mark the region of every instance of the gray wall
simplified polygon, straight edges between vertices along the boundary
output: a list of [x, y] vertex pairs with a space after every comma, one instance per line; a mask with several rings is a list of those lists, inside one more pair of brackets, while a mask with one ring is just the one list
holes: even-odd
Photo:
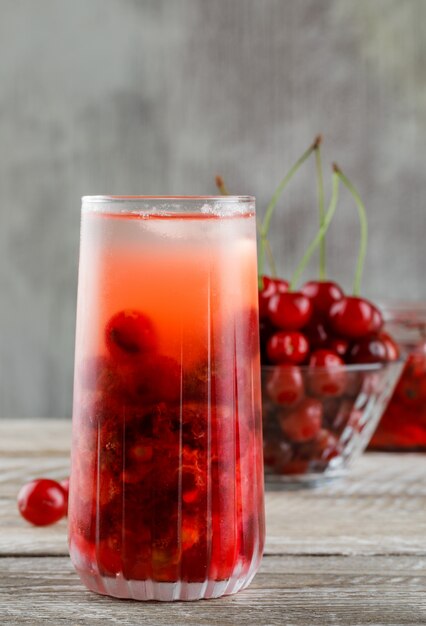
[[[338, 161], [356, 183], [368, 205], [371, 237], [364, 286], [370, 297], [426, 298], [424, 238], [426, 224], [424, 151], [426, 134], [426, 1], [417, 0], [131, 0], [0, 0], [0, 270], [1, 292], [0, 323], [0, 416], [69, 416], [71, 409], [73, 345], [79, 226], [79, 200], [82, 193], [177, 194], [214, 193], [213, 174], [221, 171], [233, 193], [255, 193], [260, 213], [285, 171], [318, 131], [325, 133], [325, 159]], [[283, 199], [274, 226], [272, 242], [281, 271], [290, 273], [317, 225], [312, 164], [296, 179]], [[330, 237], [330, 267], [347, 288], [351, 282], [358, 234], [356, 213], [349, 198], [344, 196]]]

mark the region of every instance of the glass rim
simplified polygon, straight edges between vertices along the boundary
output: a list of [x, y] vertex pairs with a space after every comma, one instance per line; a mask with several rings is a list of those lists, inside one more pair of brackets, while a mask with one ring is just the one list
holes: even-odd
[[192, 201], [198, 202], [205, 201], [237, 203], [248, 203], [255, 202], [255, 197], [250, 195], [85, 195], [81, 197], [82, 202], [101, 203], [119, 203], [123, 202], [136, 203], [146, 201], [166, 201], [164, 202], [183, 201], [187, 202]]
[[192, 216], [211, 217], [242, 217], [255, 215], [255, 198], [251, 196], [219, 196], [215, 195], [209, 196], [202, 195], [194, 196], [181, 196], [115, 195], [82, 196], [82, 212], [109, 215], [128, 216], [144, 218], [153, 217], [188, 217]]

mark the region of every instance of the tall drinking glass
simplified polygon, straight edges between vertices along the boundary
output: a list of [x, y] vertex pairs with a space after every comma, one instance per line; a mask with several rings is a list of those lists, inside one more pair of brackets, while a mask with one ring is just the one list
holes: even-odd
[[72, 461], [69, 514], [69, 537], [72, 562], [85, 585], [93, 591], [118, 597], [145, 600], [192, 600], [234, 593], [249, 584], [259, 566], [264, 540], [263, 482], [254, 199], [250, 197], [109, 197], [83, 197], [76, 341]]

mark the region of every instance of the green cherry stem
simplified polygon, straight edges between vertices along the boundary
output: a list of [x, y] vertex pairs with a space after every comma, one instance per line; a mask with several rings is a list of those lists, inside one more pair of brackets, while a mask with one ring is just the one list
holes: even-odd
[[[319, 221], [320, 227], [323, 226], [325, 217], [324, 188], [321, 154], [321, 150], [320, 148], [322, 140], [321, 134], [316, 139], [315, 155], [316, 167], [317, 189], [319, 216]], [[319, 280], [326, 280], [326, 239], [324, 236], [320, 243], [319, 254]]]
[[266, 210], [265, 216], [260, 229], [260, 239], [258, 267], [259, 281], [259, 288], [262, 288], [263, 282], [262, 278], [264, 266], [265, 254], [267, 243], [267, 239], [271, 221], [274, 212], [278, 201], [282, 193], [287, 185], [299, 169], [316, 148], [318, 137], [317, 137], [314, 142], [302, 155], [294, 164], [278, 186]]
[[[268, 264], [271, 270], [272, 279], [277, 277], [277, 268], [271, 246], [267, 238], [265, 244], [266, 255], [268, 258]], [[260, 239], [260, 225], [258, 220], [256, 218], [256, 231]], [[263, 289], [263, 278], [259, 277], [259, 289]]]
[[327, 231], [336, 210], [338, 200], [339, 184], [339, 177], [336, 171], [333, 171], [332, 188], [332, 194], [330, 203], [324, 217], [324, 220], [316, 235], [309, 245], [299, 264], [293, 274], [290, 285], [290, 291], [294, 290], [301, 275], [316, 249], [323, 239]]
[[[266, 254], [273, 279], [277, 277], [277, 272], [276, 265], [273, 254], [271, 246], [269, 240], [265, 239], [265, 246]], [[258, 219], [256, 219], [256, 227], [257, 233], [260, 239], [261, 224]], [[259, 277], [259, 289], [263, 289], [263, 278]]]
[[268, 263], [270, 267], [273, 279], [277, 277], [277, 272], [275, 260], [273, 255], [271, 246], [269, 240], [265, 241], [266, 254], [268, 259]]
[[360, 239], [357, 263], [356, 268], [353, 285], [353, 295], [358, 296], [360, 295], [360, 288], [367, 248], [368, 236], [368, 226], [366, 209], [357, 190], [336, 164], [333, 165], [334, 171], [354, 198], [358, 211], [360, 226]]
[[219, 175], [218, 174], [215, 178], [216, 185], [222, 196], [223, 195], [229, 195], [229, 192], [224, 182], [223, 178]]

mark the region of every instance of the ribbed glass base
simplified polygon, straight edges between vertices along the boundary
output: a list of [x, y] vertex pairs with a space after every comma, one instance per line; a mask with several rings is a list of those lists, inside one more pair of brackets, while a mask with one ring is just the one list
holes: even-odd
[[223, 581], [211, 580], [200, 582], [188, 582], [184, 581], [168, 582], [161, 582], [150, 580], [127, 580], [120, 574], [115, 577], [107, 577], [85, 571], [77, 571], [81, 580], [90, 591], [122, 599], [132, 599], [140, 601], [190, 601], [217, 598], [221, 596], [234, 594], [249, 585], [256, 572], [254, 571], [241, 577], [235, 576]]

